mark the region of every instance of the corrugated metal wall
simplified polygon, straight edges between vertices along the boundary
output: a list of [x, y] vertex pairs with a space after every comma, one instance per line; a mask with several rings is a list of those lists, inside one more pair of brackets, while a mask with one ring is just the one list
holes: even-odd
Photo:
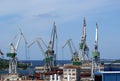
[[103, 73], [102, 80], [103, 81], [120, 81], [120, 74], [114, 73], [105, 73], [104, 75]]
[[101, 73], [99, 74], [95, 74], [95, 76], [94, 80], [97, 81], [120, 81], [120, 73]]

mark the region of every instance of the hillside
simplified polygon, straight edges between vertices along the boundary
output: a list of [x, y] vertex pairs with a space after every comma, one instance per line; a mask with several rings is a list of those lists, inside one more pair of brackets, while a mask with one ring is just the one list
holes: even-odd
[[[4, 59], [0, 59], [0, 70], [4, 70], [9, 68], [9, 60]], [[30, 66], [26, 63], [19, 63], [18, 61], [18, 69], [27, 69], [27, 67]]]

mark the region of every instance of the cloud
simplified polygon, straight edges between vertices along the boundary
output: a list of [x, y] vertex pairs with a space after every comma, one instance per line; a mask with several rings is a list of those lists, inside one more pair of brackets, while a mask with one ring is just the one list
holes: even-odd
[[21, 16], [18, 14], [8, 14], [6, 15], [0, 16], [0, 21], [3, 22], [10, 21], [17, 20], [21, 19]]
[[45, 13], [41, 14], [35, 15], [32, 17], [44, 18], [58, 18], [59, 16], [55, 14], [48, 13]]
[[113, 3], [108, 0], [85, 0], [81, 1], [77, 0], [70, 0], [72, 1], [66, 0], [57, 0], [59, 1], [53, 0], [49, 0], [45, 1], [39, 0], [24, 0], [26, 1], [22, 0], [18, 1], [14, 0], [10, 1], [8, 0], [6, 1], [1, 1], [0, 4], [1, 8], [0, 6], [0, 13], [1, 11], [0, 15], [5, 16], [7, 15], [5, 14], [19, 14], [22, 18], [23, 16], [25, 20], [28, 20], [33, 17], [43, 18], [47, 19], [52, 18], [57, 18], [60, 22], [69, 21], [70, 21], [79, 17], [83, 17], [87, 15], [92, 12], [93, 13], [97, 12], [95, 11], [103, 12], [104, 9], [105, 11], [107, 7], [113, 7], [111, 6], [117, 3], [115, 3], [116, 1], [112, 4]]

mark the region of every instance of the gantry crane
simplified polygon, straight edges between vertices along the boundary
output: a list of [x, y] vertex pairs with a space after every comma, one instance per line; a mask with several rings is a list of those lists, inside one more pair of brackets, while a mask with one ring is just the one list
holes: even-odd
[[44, 56], [44, 63], [45, 61], [44, 68], [44, 72], [52, 71], [51, 70], [51, 68], [49, 60], [51, 58], [47, 55], [49, 54], [46, 54], [39, 40], [41, 40], [41, 43], [42, 41], [45, 46], [47, 50], [47, 47], [45, 43], [42, 39], [43, 38], [37, 38], [29, 45], [28, 46], [29, 49], [34, 43], [37, 43], [41, 51]]
[[19, 44], [22, 37], [23, 37], [24, 40], [26, 45], [27, 45], [27, 42], [25, 37], [22, 31], [21, 30], [20, 28], [20, 35], [16, 44], [15, 46], [13, 42], [16, 38], [16, 35], [13, 40], [10, 44], [10, 53], [7, 53], [7, 57], [10, 57], [9, 64], [9, 73], [13, 74], [17, 74], [17, 58], [16, 57]]
[[[77, 54], [79, 54], [72, 41], [72, 39], [68, 39], [62, 47], [62, 49], [68, 44], [71, 54], [72, 58], [72, 65], [80, 65], [79, 55]], [[73, 51], [74, 49], [74, 53]]]
[[98, 26], [96, 22], [96, 31], [95, 38], [94, 47], [94, 51], [92, 52], [93, 56], [94, 68], [92, 69], [99, 71], [100, 70], [99, 66], [100, 68], [99, 64], [100, 66], [100, 52], [98, 50]]
[[84, 19], [83, 28], [81, 41], [80, 46], [80, 51], [81, 49], [80, 56], [80, 60], [82, 61], [83, 59], [83, 64], [86, 60], [88, 63], [89, 57], [89, 49], [86, 43], [86, 21], [84, 17]]
[[57, 34], [55, 22], [54, 22], [52, 31], [50, 39], [48, 46], [48, 50], [46, 51], [46, 55], [47, 53], [50, 58], [49, 61], [50, 62], [50, 66], [53, 67], [55, 66], [56, 55], [54, 50], [55, 40], [56, 42], [56, 50], [57, 48]]

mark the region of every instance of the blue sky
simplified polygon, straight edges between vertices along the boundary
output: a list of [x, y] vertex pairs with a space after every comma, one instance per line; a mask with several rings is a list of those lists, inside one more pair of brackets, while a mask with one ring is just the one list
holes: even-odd
[[[21, 28], [29, 44], [31, 41], [38, 37], [42, 38], [46, 41], [47, 45], [49, 40], [53, 25], [54, 20], [56, 22], [58, 37], [58, 51], [57, 58], [60, 59], [70, 59], [71, 55], [68, 47], [67, 47], [63, 50], [66, 50], [62, 56], [62, 50], [61, 48], [65, 41], [70, 38], [72, 39], [78, 51], [79, 49], [79, 45], [81, 38], [83, 22], [84, 17], [86, 18], [87, 28], [87, 43], [90, 50], [90, 52], [89, 53], [91, 57], [91, 53], [94, 48], [93, 43], [94, 45], [95, 30], [95, 26], [96, 22], [98, 23], [99, 31], [99, 50], [101, 54], [101, 58], [112, 59], [120, 59], [120, 51], [119, 53], [120, 47], [120, 43], [119, 45], [120, 39], [119, 37], [120, 33], [120, 4], [119, 6], [120, 1], [118, 0], [0, 0], [0, 34], [1, 39], [0, 42], [0, 48], [5, 54], [10, 51], [9, 48], [9, 44], [12, 40], [16, 33], [19, 33], [19, 28]], [[36, 60], [40, 59], [41, 61], [43, 58], [43, 56], [40, 51], [37, 45], [38, 44], [31, 46], [29, 56], [30, 54], [30, 59]], [[20, 45], [18, 49], [18, 54], [17, 56], [19, 60], [24, 60], [26, 59], [24, 50], [25, 46], [23, 40], [21, 40]], [[3, 56], [8, 59], [6, 55]]]

